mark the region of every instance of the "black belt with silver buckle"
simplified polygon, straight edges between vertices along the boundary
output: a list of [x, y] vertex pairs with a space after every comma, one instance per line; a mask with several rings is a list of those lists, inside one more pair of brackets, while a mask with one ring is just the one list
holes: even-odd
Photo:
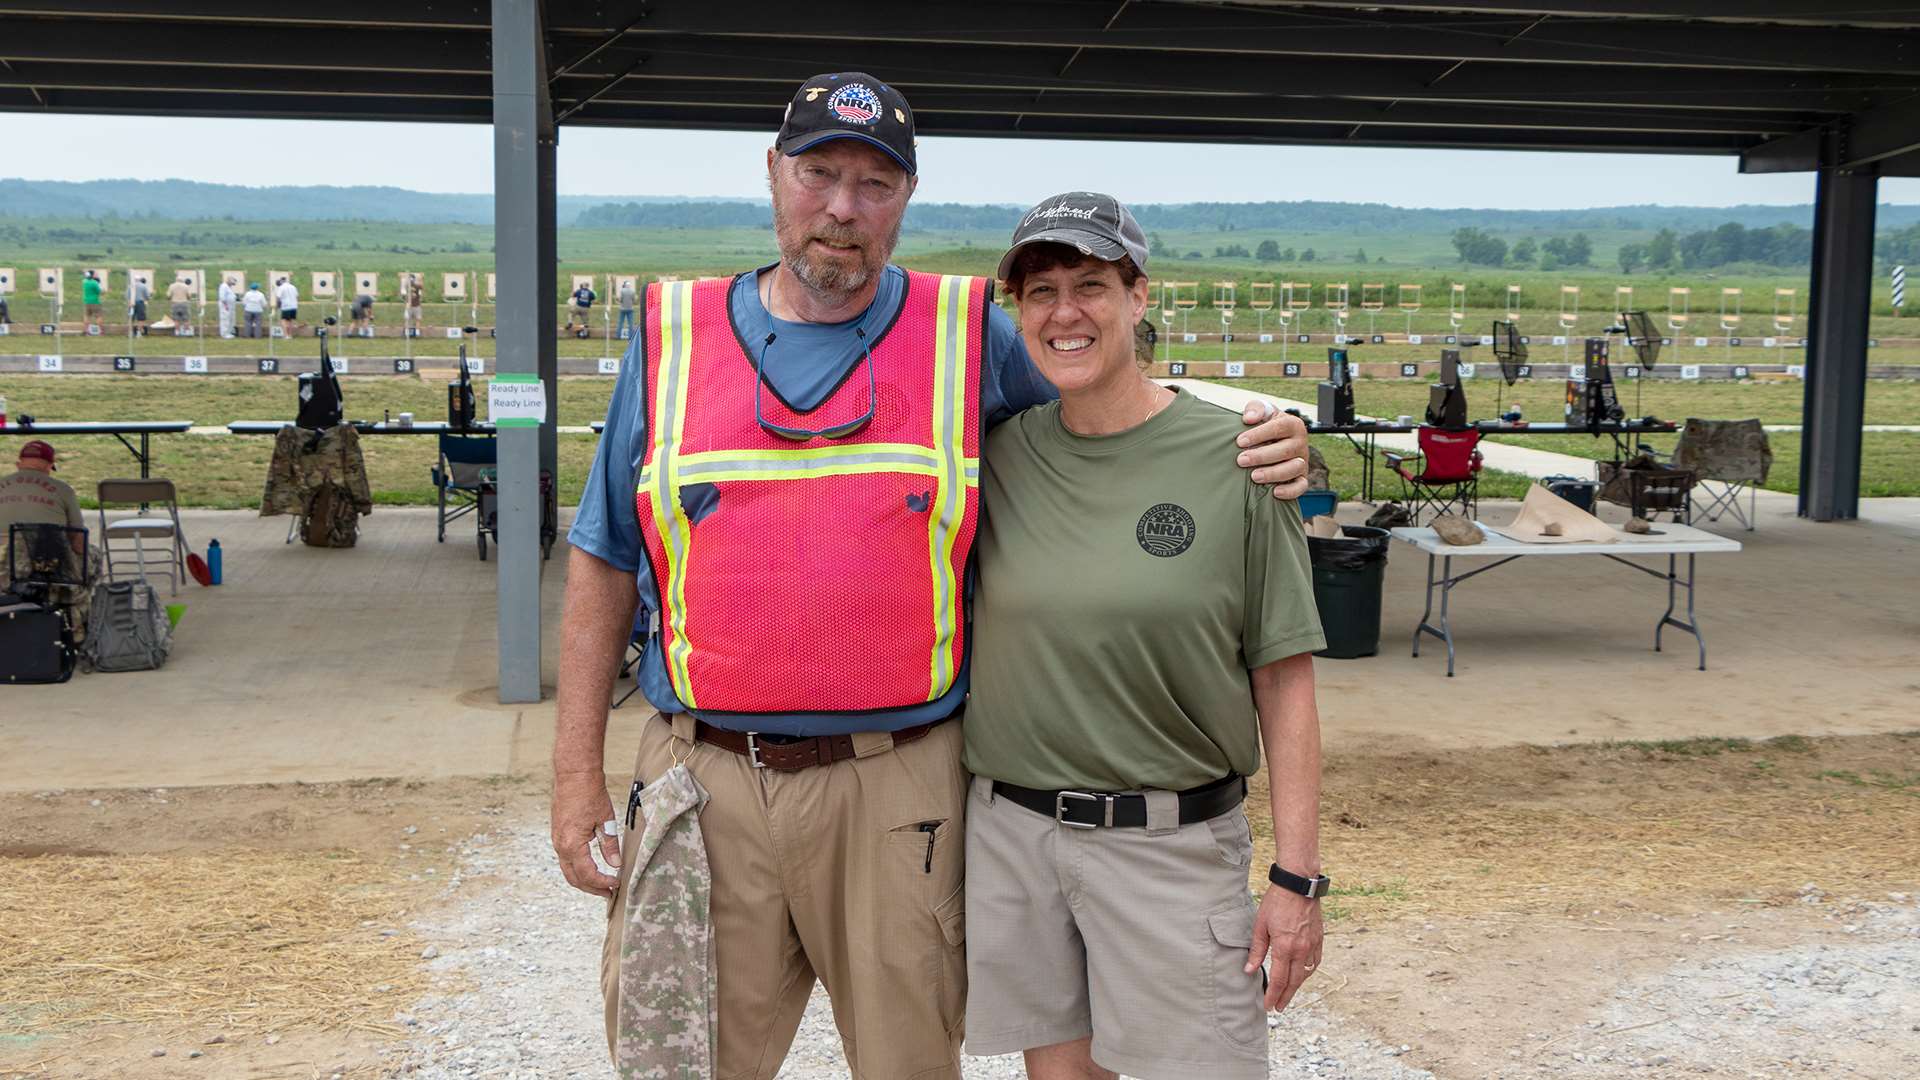
[[[1140, 794], [1116, 794], [1067, 790], [1041, 790], [995, 781], [991, 787], [995, 797], [1008, 799], [1016, 804], [1071, 828], [1090, 829], [1105, 827], [1145, 827], [1148, 823], [1146, 797]], [[1247, 790], [1246, 780], [1236, 773], [1220, 780], [1178, 793], [1179, 823], [1183, 825], [1208, 820], [1230, 811], [1244, 802]]]

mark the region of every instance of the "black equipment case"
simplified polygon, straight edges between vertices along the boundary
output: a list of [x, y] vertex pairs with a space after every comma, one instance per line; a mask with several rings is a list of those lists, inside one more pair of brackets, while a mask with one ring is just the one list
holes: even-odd
[[338, 380], [331, 363], [326, 331], [322, 329], [320, 336], [320, 367], [318, 372], [302, 372], [298, 378], [299, 404], [296, 419], [296, 427], [311, 430], [327, 430], [340, 424], [343, 417], [343, 400]]
[[476, 414], [476, 402], [466, 355], [466, 349], [464, 343], [459, 350], [458, 379], [447, 384], [448, 398], [448, 427], [455, 431], [465, 431], [472, 428]]
[[72, 675], [75, 659], [67, 626], [60, 613], [29, 602], [16, 602], [13, 594], [0, 594], [0, 682], [12, 684], [27, 683], [58, 683], [67, 681]]

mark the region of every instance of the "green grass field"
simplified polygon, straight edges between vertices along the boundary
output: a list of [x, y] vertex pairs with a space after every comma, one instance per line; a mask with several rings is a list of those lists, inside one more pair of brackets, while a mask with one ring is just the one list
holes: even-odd
[[[1362, 285], [1385, 284], [1382, 328], [1405, 328], [1397, 307], [1399, 283], [1422, 285], [1423, 316], [1444, 327], [1452, 283], [1464, 284], [1470, 326], [1480, 326], [1506, 308], [1508, 285], [1521, 286], [1521, 311], [1539, 314], [1544, 333], [1562, 307], [1561, 286], [1578, 286], [1580, 311], [1614, 311], [1616, 286], [1632, 286], [1634, 306], [1660, 315], [1668, 311], [1670, 287], [1690, 287], [1695, 331], [1717, 336], [1723, 288], [1740, 288], [1746, 329], [1758, 338], [1775, 310], [1775, 289], [1796, 289], [1792, 303], [1804, 332], [1808, 283], [1805, 268], [1744, 267], [1624, 274], [1614, 263], [1619, 244], [1646, 240], [1648, 232], [1592, 230], [1593, 266], [1551, 271], [1469, 267], [1459, 264], [1446, 233], [1373, 232], [1362, 217], [1351, 228], [1337, 232], [1240, 231], [1168, 232], [1162, 238], [1183, 257], [1156, 259], [1150, 268], [1155, 280], [1198, 282], [1192, 294], [1205, 310], [1214, 300], [1214, 281], [1232, 280], [1243, 316], [1255, 282], [1308, 282], [1318, 310], [1328, 283], [1348, 283], [1358, 329], [1364, 326]], [[42, 310], [33, 289], [36, 267], [65, 267], [66, 310], [77, 319], [82, 266], [153, 268], [168, 282], [173, 268], [240, 269], [263, 277], [269, 269], [292, 271], [305, 299], [311, 271], [381, 273], [384, 302], [392, 303], [400, 271], [425, 271], [429, 301], [439, 299], [439, 273], [493, 270], [493, 230], [485, 225], [318, 222], [0, 219], [0, 265], [20, 272], [20, 292], [12, 298], [17, 323]], [[569, 290], [569, 273], [699, 276], [737, 272], [777, 257], [770, 229], [559, 228], [557, 304]], [[902, 233], [895, 260], [912, 268], [945, 273], [992, 274], [1007, 238], [998, 232], [909, 230]], [[1232, 244], [1253, 250], [1265, 239], [1319, 256], [1313, 262], [1263, 263], [1250, 258], [1184, 257]], [[1892, 337], [1904, 320], [1895, 320], [1884, 275], [1876, 276], [1872, 332]], [[109, 294], [124, 297], [124, 278], [116, 277]], [[1358, 248], [1366, 251], [1368, 263], [1353, 261]]]
[[[1480, 334], [1508, 310], [1508, 286], [1520, 285], [1520, 324], [1539, 363], [1579, 358], [1579, 344], [1556, 348], [1565, 285], [1581, 290], [1572, 337], [1600, 333], [1611, 320], [1623, 284], [1664, 330], [1672, 286], [1691, 288], [1692, 321], [1660, 364], [1799, 364], [1806, 360], [1801, 348], [1693, 348], [1692, 335], [1718, 336], [1722, 289], [1742, 289], [1743, 337], [1771, 335], [1776, 289], [1794, 289], [1792, 339], [1805, 332], [1806, 273], [1753, 268], [1629, 276], [1606, 267], [1618, 245], [1645, 236], [1592, 231], [1597, 267], [1551, 272], [1462, 267], [1445, 235], [1375, 232], [1360, 219], [1349, 232], [1169, 232], [1161, 238], [1182, 253], [1270, 240], [1318, 255], [1313, 263], [1265, 264], [1243, 258], [1156, 259], [1157, 283], [1195, 282], [1181, 293], [1199, 305], [1175, 318], [1160, 357], [1197, 362], [1231, 358], [1256, 365], [1240, 386], [1307, 400], [1325, 369], [1326, 345], [1290, 343], [1274, 318], [1251, 309], [1255, 283], [1309, 282], [1313, 307], [1297, 313], [1291, 332], [1328, 333], [1334, 324], [1324, 304], [1329, 282], [1350, 285], [1349, 334], [1419, 332], [1424, 344], [1355, 345], [1349, 358], [1363, 364], [1437, 360], [1455, 282], [1465, 286], [1463, 332]], [[0, 267], [13, 267], [21, 281], [10, 301], [13, 334], [0, 340], [0, 353], [155, 357], [277, 354], [293, 372], [311, 366], [319, 347], [312, 336], [283, 341], [37, 334], [53, 305], [34, 291], [37, 267], [65, 267], [64, 319], [79, 322], [81, 266], [112, 267], [106, 319], [122, 319], [125, 268], [152, 268], [166, 282], [174, 269], [291, 271], [302, 292], [303, 322], [342, 312], [342, 304], [307, 296], [312, 271], [380, 273], [377, 325], [398, 326], [402, 310], [393, 295], [401, 271], [425, 273], [427, 326], [493, 325], [483, 274], [494, 266], [488, 226], [333, 222], [15, 220], [0, 217]], [[201, 425], [291, 416], [295, 388], [291, 376], [128, 377], [0, 375], [10, 413], [57, 419], [190, 419]], [[564, 229], [559, 230], [557, 309], [574, 273], [692, 277], [736, 272], [776, 257], [766, 229]], [[189, 505], [254, 506], [270, 447], [265, 438], [180, 436], [155, 439], [156, 471], [176, 479]], [[1622, 401], [1634, 415], [1757, 417], [1769, 423], [1799, 423], [1801, 383], [1650, 380], [1621, 386]], [[896, 261], [915, 270], [990, 275], [1006, 238], [996, 233], [909, 231], [902, 234]], [[444, 414], [444, 374], [346, 378], [349, 415], [366, 419], [409, 410], [425, 420]], [[367, 439], [367, 459], [380, 502], [429, 502], [430, 439]], [[1920, 435], [1868, 433], [1865, 490], [1872, 494], [1920, 494]], [[1517, 403], [1535, 421], [1559, 418], [1563, 383], [1539, 379], [1503, 389], [1484, 376], [1467, 384], [1474, 414], [1491, 415], [1496, 400]], [[131, 464], [119, 443], [103, 439], [60, 439], [64, 476], [85, 493], [102, 476], [126, 474]], [[430, 369], [456, 355], [460, 342], [443, 337], [336, 339], [334, 353], [349, 359], [413, 354]], [[1865, 419], [1868, 424], [1920, 424], [1920, 381], [1878, 378], [1869, 383]], [[1424, 411], [1426, 383], [1368, 377], [1356, 389], [1362, 413], [1393, 416]], [[560, 424], [577, 427], [604, 415], [612, 379], [564, 378], [558, 400]], [[577, 498], [593, 448], [591, 436], [561, 436], [562, 500]], [[1880, 279], [1868, 330], [1878, 338], [1920, 338], [1920, 320], [1895, 317]], [[1217, 281], [1234, 282], [1236, 342], [1185, 342], [1180, 333], [1218, 333]], [[595, 308], [595, 337], [558, 342], [565, 357], [620, 356], [624, 343], [605, 340], [603, 308]], [[1790, 491], [1797, 482], [1798, 436], [1779, 433], [1772, 487]], [[441, 272], [470, 272], [482, 303], [446, 303], [439, 297]], [[1337, 485], [1350, 497], [1359, 486], [1350, 451], [1338, 440], [1327, 447]], [[1920, 346], [1884, 345], [1868, 355], [1876, 367], [1920, 366]], [[1610, 442], [1549, 438], [1543, 448], [1587, 456], [1610, 452]], [[1482, 486], [1489, 498], [1522, 494], [1524, 478], [1489, 474]], [[1413, 314], [1398, 307], [1401, 283], [1420, 285], [1421, 309]], [[1283, 358], [1303, 365], [1298, 379], [1269, 377]], [[1375, 282], [1385, 309], [1370, 314], [1361, 307]], [[483, 358], [495, 355], [495, 343], [483, 336], [473, 345]], [[1485, 349], [1468, 349], [1466, 359], [1485, 361]], [[1258, 343], [1262, 329], [1279, 339]]]
[[[295, 411], [294, 377], [212, 376], [191, 379], [101, 375], [28, 375], [0, 376], [0, 390], [12, 415], [31, 414], [43, 420], [128, 419], [189, 419], [202, 426], [220, 426], [237, 419], [285, 419]], [[175, 480], [187, 505], [229, 508], [256, 506], [272, 441], [264, 437], [182, 435], [154, 437], [155, 473]], [[1649, 385], [1641, 410], [1663, 416], [1757, 417], [1768, 423], [1799, 423], [1801, 383], [1664, 383]], [[434, 455], [432, 438], [423, 437], [362, 440], [377, 500], [389, 504], [422, 504], [434, 499], [427, 472]], [[445, 377], [347, 377], [343, 380], [349, 416], [374, 419], [408, 410], [423, 420], [444, 418]], [[1866, 433], [1863, 495], [1920, 495], [1920, 433]], [[133, 462], [122, 445], [108, 437], [62, 437], [54, 440], [62, 456], [61, 475], [86, 497], [100, 478], [132, 475]], [[557, 399], [561, 426], [583, 426], [605, 415], [614, 382], [609, 377], [563, 377]], [[1420, 414], [1426, 406], [1426, 383], [1363, 378], [1355, 390], [1361, 412], [1376, 415]], [[1878, 380], [1869, 385], [1868, 424], [1920, 424], [1920, 381]], [[595, 447], [591, 435], [561, 435], [560, 490], [563, 503], [577, 501]], [[1503, 395], [1536, 421], [1559, 418], [1561, 383], [1521, 382]], [[1612, 441], [1575, 436], [1499, 436], [1498, 440], [1591, 459], [1611, 455]], [[1315, 439], [1332, 468], [1334, 485], [1346, 499], [1358, 497], [1359, 467], [1348, 443], [1336, 436]], [[1770, 436], [1776, 457], [1768, 488], [1788, 492], [1797, 490], [1800, 437], [1778, 431]], [[1311, 398], [1312, 380], [1246, 379], [1235, 385], [1288, 397]], [[1488, 498], [1519, 497], [1528, 481], [1522, 476], [1490, 473], [1483, 476], [1482, 493]], [[1492, 385], [1476, 382], [1467, 388], [1475, 414], [1492, 413]], [[12, 450], [0, 440], [0, 464], [10, 463]], [[1670, 449], [1671, 439], [1651, 438], [1649, 444]]]

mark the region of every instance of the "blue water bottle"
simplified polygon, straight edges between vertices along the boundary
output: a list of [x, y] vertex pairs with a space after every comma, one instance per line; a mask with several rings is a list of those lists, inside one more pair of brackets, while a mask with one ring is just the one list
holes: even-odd
[[208, 565], [210, 584], [217, 586], [222, 583], [222, 552], [220, 543], [216, 538], [209, 542], [206, 560]]

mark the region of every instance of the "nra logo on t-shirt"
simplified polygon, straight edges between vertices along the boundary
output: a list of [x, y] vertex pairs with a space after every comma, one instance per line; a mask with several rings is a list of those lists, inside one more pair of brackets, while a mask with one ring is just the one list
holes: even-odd
[[1190, 513], [1182, 507], [1172, 503], [1161, 503], [1149, 508], [1140, 519], [1136, 528], [1136, 540], [1144, 551], [1156, 557], [1169, 558], [1179, 555], [1191, 547], [1196, 531], [1196, 524]]

